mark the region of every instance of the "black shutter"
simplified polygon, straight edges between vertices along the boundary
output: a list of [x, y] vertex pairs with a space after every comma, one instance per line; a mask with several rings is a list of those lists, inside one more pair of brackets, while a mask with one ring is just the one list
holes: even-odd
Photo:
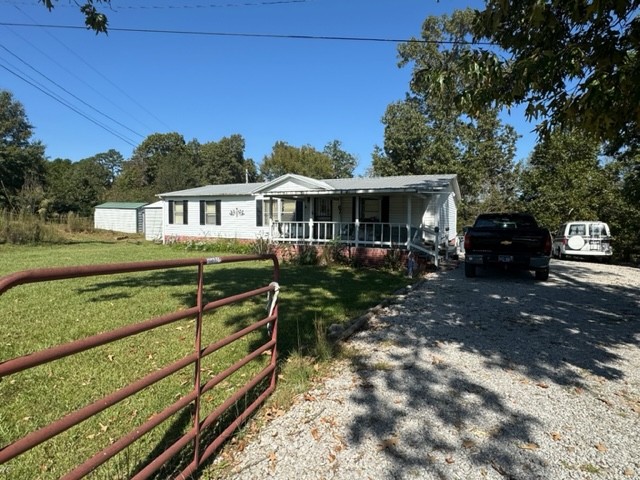
[[188, 202], [189, 201], [185, 200], [183, 202], [183, 224], [188, 224]]
[[389, 196], [384, 196], [382, 197], [381, 208], [381, 222], [386, 223], [390, 222], [389, 221], [389, 214], [390, 216], [389, 207]]
[[216, 219], [216, 225], [221, 225], [221, 200], [217, 200], [215, 201]]
[[169, 217], [168, 218], [168, 222], [169, 224], [173, 224], [174, 222], [174, 201], [171, 201], [171, 199], [168, 203], [169, 207], [168, 209], [168, 213]]
[[205, 219], [206, 205], [205, 201], [202, 200], [198, 203], [200, 203], [200, 225], [205, 225]]
[[263, 226], [263, 200], [259, 199], [257, 200], [256, 201], [256, 226], [261, 227]]
[[352, 197], [352, 222], [355, 222], [356, 220], [356, 197]]

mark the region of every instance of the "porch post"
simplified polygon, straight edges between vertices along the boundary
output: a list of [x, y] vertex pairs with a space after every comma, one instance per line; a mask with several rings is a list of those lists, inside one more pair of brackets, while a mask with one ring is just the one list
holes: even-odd
[[411, 241], [411, 225], [412, 203], [412, 198], [409, 194], [407, 197], [407, 220], [406, 224], [407, 232], [407, 241], [405, 245], [408, 249]]
[[355, 218], [355, 247], [357, 248], [359, 245], [359, 233], [360, 221], [359, 217], [360, 205], [360, 197], [356, 195], [355, 200], [355, 210], [354, 214]]
[[314, 200], [311, 198], [309, 198], [309, 213], [310, 211], [309, 220], [309, 236], [308, 238], [310, 242], [313, 242], [313, 227], [314, 221], [313, 219], [315, 214], [314, 207]]

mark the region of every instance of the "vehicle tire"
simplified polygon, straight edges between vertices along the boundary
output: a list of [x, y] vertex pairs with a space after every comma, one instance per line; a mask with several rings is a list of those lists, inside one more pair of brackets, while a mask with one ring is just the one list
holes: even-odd
[[465, 277], [470, 278], [472, 278], [476, 276], [476, 268], [475, 264], [465, 263]]
[[549, 276], [549, 270], [547, 267], [546, 269], [538, 270], [535, 271], [535, 279], [539, 281], [544, 281], [548, 280]]

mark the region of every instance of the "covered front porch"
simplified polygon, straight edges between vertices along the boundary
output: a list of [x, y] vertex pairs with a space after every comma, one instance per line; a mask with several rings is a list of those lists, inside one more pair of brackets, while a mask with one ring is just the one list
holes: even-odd
[[322, 245], [336, 243], [358, 248], [397, 249], [417, 252], [437, 258], [439, 250], [448, 245], [449, 240], [456, 238], [456, 221], [459, 192], [455, 175], [441, 175], [317, 180], [290, 174], [279, 178], [256, 189], [253, 193], [262, 197], [259, 215], [271, 242], [282, 244], [297, 245]]

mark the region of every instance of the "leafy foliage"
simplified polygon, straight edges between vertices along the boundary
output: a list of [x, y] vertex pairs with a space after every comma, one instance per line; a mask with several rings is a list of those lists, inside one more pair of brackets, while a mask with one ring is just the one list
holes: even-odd
[[264, 158], [260, 168], [261, 173], [268, 181], [288, 173], [302, 175], [317, 179], [330, 178], [345, 178], [353, 176], [353, 171], [357, 165], [357, 159], [352, 155], [342, 149], [341, 141], [335, 140], [328, 143], [321, 152], [309, 145], [298, 147], [292, 146], [283, 141], [276, 142], [272, 149], [272, 153]]
[[43, 183], [45, 165], [44, 154], [44, 147], [39, 141], [31, 141], [32, 133], [32, 127], [29, 123], [22, 104], [15, 100], [10, 92], [0, 89], [0, 209], [16, 209], [20, 207], [16, 203], [17, 197], [27, 180], [32, 185], [39, 185]]
[[333, 140], [324, 146], [323, 153], [331, 159], [333, 171], [332, 176], [335, 178], [349, 178], [353, 177], [353, 172], [358, 163], [356, 157], [342, 149], [342, 143], [338, 140]]
[[[452, 16], [430, 17], [424, 22], [422, 36], [427, 42], [410, 41], [399, 46], [401, 66], [413, 65], [414, 79], [410, 86], [411, 92], [405, 100], [389, 105], [382, 120], [385, 126], [384, 149], [377, 147], [373, 155], [373, 174], [382, 176], [395, 175], [457, 173], [464, 202], [461, 212], [463, 222], [468, 222], [478, 213], [488, 207], [506, 209], [515, 202], [517, 178], [513, 162], [517, 135], [512, 127], [501, 123], [496, 110], [486, 109], [470, 116], [460, 109], [453, 100], [457, 89], [462, 90], [464, 83], [464, 56], [471, 47], [460, 43], [473, 24], [473, 13], [469, 10], [455, 12]], [[440, 90], [437, 73], [443, 69], [450, 71], [453, 83], [447, 89]], [[456, 48], [446, 49], [439, 42], [453, 42]], [[430, 71], [433, 75], [421, 75], [422, 71]]]
[[123, 163], [122, 174], [115, 180], [113, 191], [110, 196], [111, 200], [130, 201], [152, 201], [157, 193], [182, 189], [196, 186], [195, 175], [188, 149], [182, 135], [173, 132], [164, 134], [157, 133], [149, 136], [135, 149], [130, 160]]
[[[473, 23], [460, 32], [460, 40], [490, 41], [492, 46], [477, 46], [472, 49], [453, 43], [447, 50], [448, 56], [461, 52], [460, 61], [452, 65], [440, 64], [435, 68], [423, 67], [414, 73], [414, 82], [428, 89], [431, 95], [450, 98], [464, 111], [474, 114], [490, 106], [526, 105], [526, 115], [531, 120], [540, 120], [539, 131], [544, 134], [557, 127], [576, 127], [607, 143], [611, 151], [637, 149], [640, 136], [638, 109], [640, 90], [637, 80], [640, 69], [638, 54], [640, 43], [640, 22], [637, 17], [640, 0], [602, 1], [576, 0], [568, 2], [563, 0], [506, 2], [501, 0], [486, 0], [484, 10], [464, 14], [473, 16]], [[437, 40], [433, 35], [424, 39]]]
[[[105, 14], [102, 13], [97, 10], [94, 4], [99, 3], [110, 4], [111, 0], [86, 0], [86, 3], [82, 4], [77, 3], [81, 13], [85, 16], [85, 24], [88, 29], [93, 29], [96, 33], [107, 33], [108, 19]], [[54, 4], [52, 0], [37, 0], [41, 3], [50, 11], [54, 8]]]
[[244, 158], [245, 144], [244, 138], [237, 133], [228, 137], [224, 137], [217, 142], [208, 142], [198, 146], [195, 160], [197, 177], [200, 184], [220, 184], [243, 183], [249, 176], [249, 181], [257, 181], [257, 171], [253, 160]]
[[292, 146], [283, 141], [277, 141], [272, 149], [272, 153], [264, 158], [260, 168], [261, 173], [267, 180], [271, 180], [288, 173], [297, 174], [319, 179], [324, 178], [330, 178], [333, 172], [331, 160], [328, 156], [308, 145], [300, 147]]
[[604, 170], [600, 165], [598, 155], [599, 151], [598, 143], [583, 133], [575, 132], [556, 132], [543, 142], [536, 146], [522, 174], [521, 199], [527, 210], [534, 214], [539, 222], [552, 230], [565, 221], [584, 219], [603, 219], [601, 213], [608, 188], [613, 188]]

